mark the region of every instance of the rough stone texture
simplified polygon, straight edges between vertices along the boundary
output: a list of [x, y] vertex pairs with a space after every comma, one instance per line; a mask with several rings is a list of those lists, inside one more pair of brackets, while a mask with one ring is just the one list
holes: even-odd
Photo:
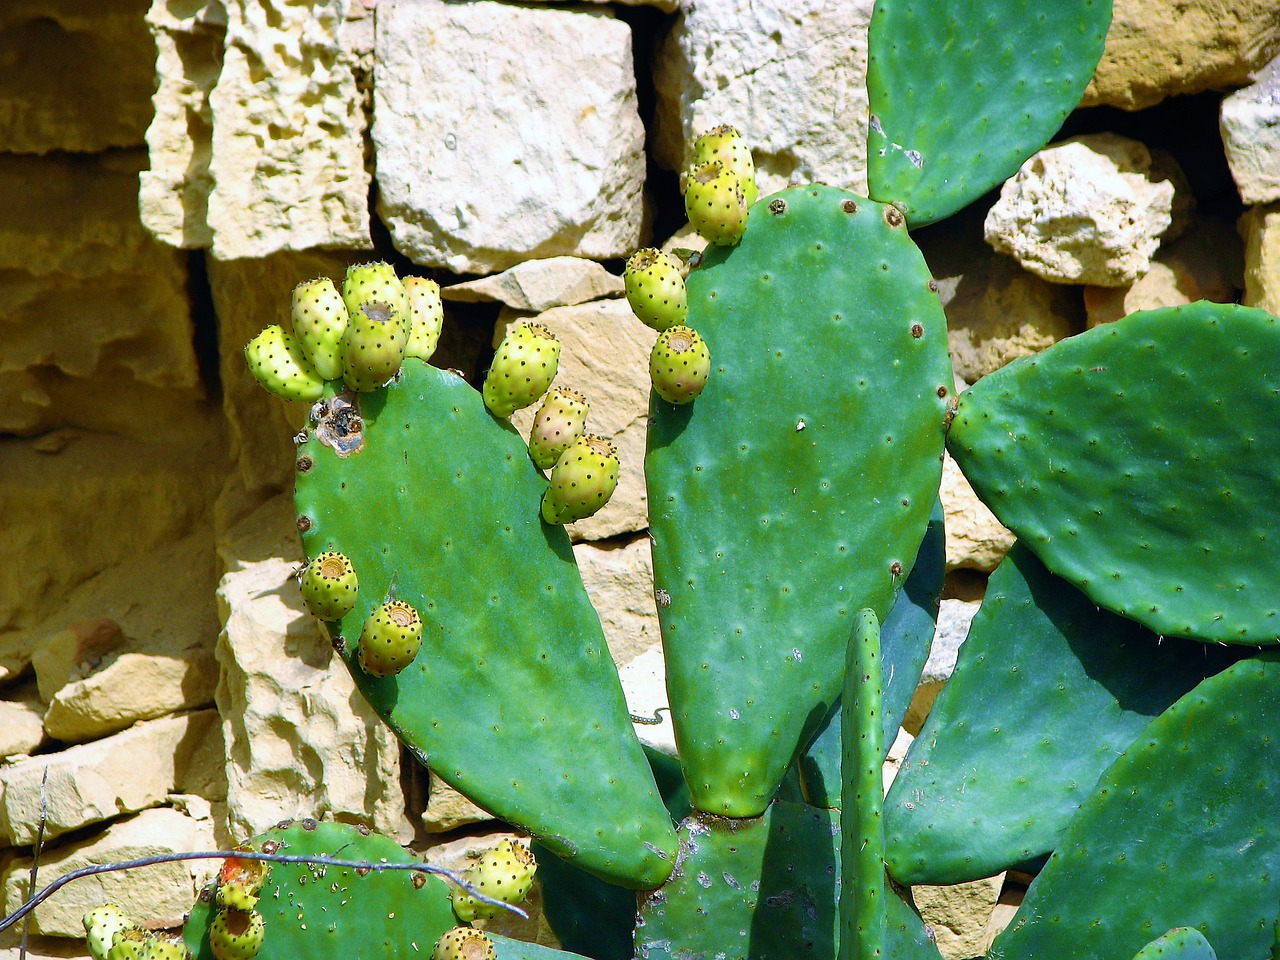
[[121, 432], [154, 434], [189, 429], [203, 395], [192, 341], [193, 331], [184, 257], [152, 239], [137, 221], [137, 178], [146, 156], [142, 151], [119, 151], [98, 155], [0, 156], [0, 275], [4, 276], [5, 307], [0, 316], [0, 433], [31, 434], [68, 424]]
[[918, 734], [937, 696], [954, 671], [958, 652], [967, 635], [971, 622], [981, 605], [981, 601], [968, 601], [948, 598], [941, 601], [933, 643], [921, 679], [903, 722], [903, 727], [914, 736]]
[[433, 773], [429, 777], [429, 801], [421, 816], [424, 828], [430, 833], [445, 833], [463, 826], [495, 820], [493, 815], [479, 807]]
[[[33, 936], [29, 938], [25, 955], [30, 960], [88, 960], [91, 956], [86, 941], [51, 937]], [[21, 939], [21, 924], [0, 935], [0, 960], [22, 960], [18, 944]]]
[[1237, 233], [1228, 225], [1220, 221], [1202, 218], [1174, 243], [1162, 246], [1155, 256], [1149, 271], [1127, 288], [1085, 287], [1084, 296], [1088, 327], [1114, 321], [1136, 311], [1190, 303], [1202, 299], [1223, 303], [1235, 303], [1243, 283], [1243, 245]]
[[42, 778], [47, 770], [45, 839], [51, 840], [70, 831], [161, 804], [177, 786], [194, 751], [217, 721], [216, 711], [206, 710], [144, 722], [108, 738], [0, 767], [0, 836], [10, 845], [25, 846], [34, 843], [39, 828]]
[[949, 455], [945, 455], [940, 493], [944, 509], [946, 533], [946, 566], [948, 570], [962, 568], [989, 572], [995, 568], [1014, 541], [1013, 533], [1005, 528], [979, 499], [956, 463]]
[[1241, 219], [1240, 231], [1245, 241], [1244, 304], [1266, 310], [1274, 315], [1280, 315], [1280, 203], [1250, 208]]
[[630, 711], [633, 715], [646, 718], [661, 717], [661, 724], [632, 724], [641, 743], [668, 755], [676, 756], [677, 752], [669, 710], [670, 705], [665, 682], [665, 662], [660, 644], [655, 642], [652, 647], [620, 668], [619, 676]]
[[44, 708], [33, 685], [26, 685], [6, 692], [5, 699], [0, 700], [0, 759], [13, 756], [31, 754], [44, 740], [43, 716]]
[[[200, 885], [216, 868], [216, 861], [189, 861], [152, 866], [144, 870], [118, 871], [85, 878], [70, 884], [34, 910], [33, 933], [80, 939], [84, 937], [83, 913], [106, 902], [126, 905], [133, 918], [154, 929], [179, 927], [195, 899]], [[212, 818], [198, 820], [172, 808], [150, 809], [113, 824], [104, 832], [60, 846], [46, 847], [40, 860], [39, 882], [44, 884], [81, 867], [172, 852], [216, 849]], [[29, 857], [16, 857], [6, 863], [2, 880], [6, 915], [16, 908], [26, 896], [31, 861]]]
[[1280, 200], [1280, 59], [1276, 59], [1262, 71], [1255, 83], [1224, 98], [1220, 114], [1220, 127], [1228, 163], [1242, 199], [1246, 204], [1260, 204]]
[[1107, 104], [1135, 111], [1154, 105], [1168, 96], [1232, 88], [1249, 82], [1250, 76], [1280, 52], [1280, 8], [1271, 0], [1115, 0], [1104, 54], [1080, 105], [1086, 107]]
[[379, 211], [398, 249], [413, 261], [461, 272], [489, 273], [533, 257], [573, 254], [596, 259], [625, 256], [643, 243], [644, 130], [638, 114], [630, 27], [600, 8], [530, 8], [487, 0], [459, 5], [433, 0], [382, 0], [377, 7], [378, 82], [375, 88], [373, 138], [378, 157]]
[[984, 933], [1000, 894], [1004, 879], [1002, 875], [952, 886], [916, 886], [912, 888], [912, 896], [925, 921], [933, 929], [939, 950], [945, 960], [963, 960], [982, 955]]
[[1051, 282], [1088, 284], [1100, 286], [1125, 286], [1147, 271], [1160, 239], [1173, 223], [1174, 186], [1170, 180], [1155, 178], [1148, 149], [1140, 142], [1108, 133], [1082, 136], [1048, 147], [1031, 157], [1003, 187], [985, 222], [985, 238], [995, 249], [1015, 257], [1024, 267]]
[[[589, 405], [587, 431], [610, 438], [617, 448], [621, 466], [618, 488], [608, 503], [596, 515], [568, 526], [574, 540], [597, 540], [642, 530], [648, 526], [643, 466], [650, 386], [648, 361], [657, 333], [637, 319], [624, 299], [616, 299], [554, 309], [538, 314], [536, 321], [546, 325], [561, 340], [562, 350], [555, 385], [570, 387], [586, 395]], [[527, 440], [538, 404], [517, 413], [511, 421]], [[507, 325], [526, 318], [505, 311], [500, 315], [494, 337], [495, 346], [500, 342]]]
[[56, 150], [83, 152], [141, 145], [151, 111], [153, 47], [143, 18], [147, 0], [31, 0], [0, 7], [0, 152], [41, 153]]
[[574, 305], [606, 297], [617, 297], [625, 292], [622, 278], [611, 273], [598, 263], [578, 257], [562, 256], [523, 262], [499, 274], [442, 288], [441, 293], [443, 299], [466, 302], [498, 301], [515, 310], [537, 312], [560, 306]]
[[701, 0], [683, 5], [683, 11], [659, 52], [654, 72], [658, 95], [656, 157], [667, 168], [682, 169], [691, 157], [693, 140], [702, 132], [721, 123], [733, 123], [752, 147], [762, 196], [786, 186], [791, 179], [820, 180], [866, 194], [867, 98], [865, 88], [867, 30], [872, 6], [870, 0]]
[[630, 540], [587, 541], [575, 544], [574, 551], [586, 589], [600, 617], [612, 657], [619, 666], [627, 664], [659, 642], [660, 635], [654, 598], [651, 549], [647, 534]]
[[217, 592], [224, 624], [216, 652], [223, 671], [216, 695], [228, 754], [228, 819], [233, 835], [252, 836], [284, 818], [309, 816], [364, 821], [380, 832], [395, 836], [401, 831], [404, 807], [400, 784], [398, 743], [364, 702], [342, 662], [334, 653], [320, 624], [304, 609], [294, 575], [302, 555], [287, 497], [272, 499], [225, 535], [219, 549], [227, 571]]

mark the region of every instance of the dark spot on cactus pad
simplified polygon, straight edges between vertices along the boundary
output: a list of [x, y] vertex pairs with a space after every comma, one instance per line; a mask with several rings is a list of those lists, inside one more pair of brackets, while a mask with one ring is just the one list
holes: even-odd
[[842, 207], [843, 211], [849, 214], [855, 214], [858, 209], [857, 203], [851, 199], [847, 199], [842, 202]]
[[931, 279], [928, 283], [928, 289], [932, 292], [938, 292], [939, 286], [936, 280]]
[[924, 333], [923, 325], [919, 323], [913, 323], [911, 327], [911, 334], [913, 338], [920, 339]]
[[311, 418], [315, 425], [315, 435], [320, 442], [334, 450], [341, 459], [360, 452], [363, 448], [363, 424], [356, 401], [356, 395], [348, 392], [343, 392], [331, 398], [317, 402], [312, 408]]
[[373, 834], [371, 830], [366, 824], [360, 823], [355, 825], [357, 830], [362, 836], [367, 837]]
[[426, 874], [419, 872], [414, 872], [411, 876], [411, 882], [415, 890], [421, 890], [426, 885], [427, 879]]
[[277, 841], [271, 840], [266, 840], [261, 845], [261, 852], [268, 855], [273, 855], [277, 853], [281, 845]]
[[317, 821], [312, 818], [304, 818], [301, 822], [301, 827], [307, 831], [313, 831], [317, 829], [318, 825]]
[[281, 830], [285, 830], [292, 826], [294, 821], [291, 819], [285, 819], [280, 821], [276, 824], [276, 828]]
[[936, 392], [939, 398], [945, 398], [948, 394], [948, 388], [944, 385], [939, 385]]
[[305, 473], [313, 467], [314, 462], [308, 455], [297, 458], [296, 465], [298, 472]]
[[901, 575], [903, 568], [901, 562], [895, 560], [891, 563], [890, 568], [891, 574], [896, 577]]
[[787, 209], [786, 201], [781, 198], [776, 198], [769, 202], [768, 208], [771, 214], [777, 216], [781, 216], [785, 214]]
[[306, 532], [312, 527], [312, 522], [310, 518], [304, 515], [300, 515], [296, 521], [296, 526], [300, 532]]
[[883, 216], [886, 223], [892, 228], [901, 227], [905, 222], [905, 218], [903, 212], [893, 205], [889, 205], [884, 208]]

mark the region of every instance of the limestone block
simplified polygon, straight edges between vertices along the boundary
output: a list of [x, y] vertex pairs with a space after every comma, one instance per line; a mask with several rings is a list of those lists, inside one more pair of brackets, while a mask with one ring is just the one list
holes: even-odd
[[1247, 204], [1262, 204], [1280, 200], [1280, 57], [1270, 63], [1262, 72], [1255, 83], [1224, 98], [1220, 110], [1220, 127], [1228, 163], [1242, 199]]
[[1173, 183], [1153, 177], [1150, 152], [1140, 142], [1108, 133], [1078, 137], [1043, 149], [1022, 165], [1018, 173], [1001, 187], [1000, 198], [988, 213], [984, 228], [986, 240], [997, 250], [1015, 257], [1025, 268], [1052, 282], [1115, 286], [1128, 285], [1149, 269], [1151, 258], [1173, 221]]
[[494, 816], [475, 804], [433, 773], [429, 777], [429, 801], [421, 816], [423, 825], [429, 833], [445, 833], [460, 827], [494, 820]]
[[153, 46], [143, 19], [147, 0], [33, 0], [0, 7], [0, 152], [44, 154], [50, 151], [95, 152], [109, 148], [140, 146], [151, 115], [150, 99], [153, 85]]
[[495, 275], [444, 287], [441, 291], [443, 299], [465, 302], [500, 302], [515, 310], [537, 312], [560, 306], [574, 305], [601, 298], [621, 296], [624, 292], [622, 277], [612, 274], [597, 262], [577, 257], [561, 256], [526, 261]]
[[41, 808], [41, 784], [47, 770], [45, 838], [50, 839], [79, 828], [159, 805], [176, 786], [193, 748], [217, 720], [216, 711], [206, 710], [144, 722], [107, 738], [54, 753], [23, 759], [0, 767], [0, 836], [8, 843], [21, 846], [33, 844], [38, 831]]
[[128, 433], [188, 430], [203, 396], [193, 344], [193, 329], [184, 257], [153, 240], [137, 221], [136, 179], [146, 157], [142, 151], [120, 151], [97, 155], [62, 154], [46, 157], [0, 156], [0, 271], [5, 277], [5, 309], [0, 315], [0, 335], [6, 348], [0, 356], [0, 433], [34, 434], [66, 423]]
[[621, 667], [659, 642], [660, 635], [654, 598], [651, 549], [647, 534], [636, 538], [581, 542], [575, 545], [574, 552], [586, 590], [600, 618], [613, 660]]
[[973, 618], [982, 602], [945, 598], [941, 602], [932, 646], [918, 686], [903, 722], [903, 727], [914, 736], [918, 734], [937, 696], [953, 674], [959, 649], [966, 638]]
[[1002, 889], [1004, 873], [997, 876], [951, 886], [914, 886], [911, 891], [913, 899], [926, 923], [934, 932], [939, 951], [945, 960], [964, 960], [981, 955], [984, 951], [984, 934]]
[[989, 572], [997, 566], [1013, 542], [1014, 536], [979, 499], [954, 460], [947, 454], [944, 461], [940, 492], [944, 510], [946, 537], [946, 566], [948, 570], [962, 568]]
[[335, 656], [319, 622], [305, 611], [294, 576], [302, 556], [289, 498], [277, 496], [225, 534], [220, 549], [226, 570], [217, 593], [224, 625], [216, 651], [223, 673], [216, 692], [228, 757], [228, 820], [234, 836], [252, 836], [284, 818], [312, 816], [364, 821], [380, 833], [398, 834], [405, 809], [400, 784], [398, 743], [361, 697], [341, 660]]
[[630, 28], [603, 8], [525, 7], [486, 0], [461, 5], [433, 0], [382, 0], [378, 6], [373, 138], [378, 159], [379, 212], [398, 250], [416, 262], [462, 272], [489, 273], [530, 258], [572, 254], [594, 259], [626, 256], [643, 242], [644, 131], [638, 113]]
[[[151, 928], [178, 928], [197, 897], [199, 887], [216, 868], [216, 861], [186, 861], [96, 875], [71, 883], [34, 910], [33, 933], [56, 937], [83, 938], [82, 917], [87, 911], [106, 902], [125, 905], [136, 920]], [[175, 852], [216, 849], [212, 819], [197, 820], [174, 809], [156, 807], [115, 823], [100, 833], [62, 845], [46, 847], [40, 861], [39, 882], [43, 884], [82, 867]], [[6, 915], [17, 907], [27, 895], [31, 858], [16, 857], [6, 863], [2, 880]]]
[[652, 647], [620, 668], [619, 675], [629, 709], [633, 716], [647, 718], [660, 718], [660, 723], [632, 723], [640, 743], [671, 756], [676, 756], [677, 752], [669, 710], [670, 706], [665, 681], [665, 662], [660, 644], [655, 643]]
[[[618, 488], [606, 506], [593, 516], [570, 525], [569, 532], [575, 540], [596, 540], [647, 529], [647, 498], [643, 470], [650, 384], [647, 361], [658, 334], [638, 320], [624, 299], [616, 299], [551, 309], [535, 317], [558, 337], [562, 346], [556, 385], [570, 387], [586, 395], [589, 405], [587, 431], [610, 438], [617, 448], [621, 466]], [[516, 413], [511, 422], [527, 440], [538, 404]], [[523, 319], [505, 310], [499, 319], [493, 343], [500, 342], [507, 325]]]
[[1280, 314], [1280, 203], [1250, 208], [1241, 219], [1240, 228], [1245, 240], [1244, 304], [1266, 310], [1274, 315]]
[[691, 157], [693, 140], [702, 132], [723, 123], [734, 124], [753, 149], [762, 196], [786, 186], [791, 179], [820, 180], [866, 194], [867, 98], [865, 88], [867, 29], [873, 4], [870, 0], [703, 0], [686, 5], [658, 54], [654, 72], [658, 96], [656, 157], [666, 167], [682, 170]]
[[1101, 61], [1080, 106], [1112, 105], [1128, 110], [1146, 109], [1168, 96], [1232, 88], [1248, 83], [1252, 75], [1280, 52], [1280, 10], [1272, 0], [1114, 0], [1112, 21]]
[[0, 701], [0, 759], [18, 755], [31, 754], [44, 740], [43, 716], [44, 708], [33, 685], [24, 685], [11, 691], [6, 691], [6, 698]]

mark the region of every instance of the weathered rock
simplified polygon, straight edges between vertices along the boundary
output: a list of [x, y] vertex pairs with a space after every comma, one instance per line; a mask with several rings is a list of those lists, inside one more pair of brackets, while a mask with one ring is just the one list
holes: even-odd
[[[73, 882], [34, 910], [33, 932], [49, 936], [83, 938], [82, 915], [105, 902], [126, 905], [134, 919], [153, 929], [179, 927], [197, 895], [199, 887], [216, 868], [216, 861], [189, 861], [163, 864], [142, 869], [99, 874]], [[145, 811], [111, 825], [101, 833], [60, 846], [46, 847], [40, 861], [39, 881], [42, 885], [81, 867], [176, 852], [216, 849], [212, 820], [198, 820], [172, 809], [160, 808]], [[31, 858], [16, 857], [6, 863], [3, 875], [4, 913], [11, 913], [27, 895]]]
[[1001, 189], [1000, 198], [988, 213], [984, 231], [989, 245], [1016, 258], [1024, 267], [1051, 282], [1115, 286], [1126, 286], [1146, 271], [1163, 235], [1172, 224], [1174, 187], [1169, 180], [1153, 180], [1150, 153], [1142, 143], [1110, 133], [1082, 136], [1048, 147], [1031, 157]]
[[140, 147], [151, 112], [150, 100], [153, 84], [153, 46], [143, 18], [147, 0], [38, 0], [9, 4], [0, 9], [0, 152], [45, 154], [50, 151], [95, 152], [114, 147]]
[[1280, 200], [1280, 58], [1264, 69], [1253, 84], [1224, 98], [1221, 105], [1220, 127], [1228, 163], [1242, 199], [1246, 204], [1262, 204]]
[[989, 572], [997, 566], [1013, 542], [1014, 536], [978, 498], [956, 463], [948, 453], [944, 460], [940, 494], [944, 509], [946, 533], [946, 566], [948, 570], [963, 568]]
[[[648, 525], [643, 467], [650, 386], [648, 360], [657, 333], [637, 319], [624, 298], [552, 309], [538, 315], [535, 320], [547, 326], [561, 341], [562, 349], [555, 385], [570, 387], [586, 395], [589, 404], [588, 431], [610, 438], [617, 448], [621, 466], [618, 488], [606, 506], [593, 516], [569, 526], [573, 539], [597, 540], [645, 529]], [[537, 405], [516, 413], [511, 422], [527, 440], [536, 410]], [[500, 342], [507, 325], [523, 318], [504, 310], [495, 329], [494, 344]]]
[[1245, 240], [1244, 304], [1266, 310], [1274, 315], [1280, 314], [1280, 203], [1250, 208], [1241, 219], [1240, 230]]
[[918, 734], [937, 696], [950, 678], [954, 670], [959, 649], [967, 636], [971, 622], [981, 605], [980, 601], [970, 601], [947, 598], [941, 601], [932, 647], [921, 678], [903, 722], [903, 727], [914, 736]]
[[42, 808], [41, 784], [47, 770], [45, 838], [50, 840], [70, 831], [161, 804], [177, 786], [194, 746], [204, 738], [210, 726], [217, 722], [216, 711], [206, 710], [144, 722], [107, 738], [54, 753], [24, 759], [0, 767], [0, 837], [10, 844], [24, 846], [35, 842]]
[[572, 254], [594, 259], [625, 256], [643, 243], [644, 132], [638, 113], [630, 27], [601, 8], [532, 8], [483, 0], [462, 5], [436, 0], [383, 0], [377, 8], [378, 82], [375, 89], [373, 138], [378, 157], [379, 211], [398, 249], [416, 262], [463, 272], [488, 273], [530, 258]]
[[5, 699], [0, 700], [0, 759], [32, 753], [44, 740], [43, 716], [44, 708], [33, 685], [25, 685], [7, 692]]
[[137, 221], [137, 178], [146, 158], [142, 150], [83, 156], [64, 154], [42, 158], [0, 155], [0, 271], [5, 275], [5, 308], [0, 317], [0, 334], [6, 347], [0, 357], [0, 433], [32, 434], [69, 424], [124, 433], [169, 434], [190, 429], [204, 395], [193, 347], [193, 330], [184, 257], [152, 239]]
[[429, 777], [429, 795], [428, 804], [421, 814], [424, 828], [430, 833], [445, 833], [463, 826], [495, 820], [493, 815], [479, 807], [433, 773]]
[[1280, 13], [1272, 0], [1114, 0], [1112, 21], [1101, 61], [1080, 106], [1112, 105], [1128, 110], [1143, 110], [1170, 96], [1237, 87], [1249, 82], [1252, 75], [1280, 52]]
[[939, 951], [945, 960], [964, 960], [981, 955], [984, 951], [983, 937], [1003, 886], [1004, 874], [993, 877], [951, 886], [912, 886], [912, 897], [924, 920], [934, 932]]
[[578, 257], [562, 256], [523, 262], [499, 274], [441, 288], [443, 299], [465, 302], [500, 302], [515, 310], [537, 312], [560, 306], [574, 305], [602, 298], [621, 296], [625, 290], [622, 278], [610, 273], [600, 263]]
[[395, 835], [401, 831], [404, 807], [399, 778], [399, 744], [365, 703], [340, 659], [335, 655], [319, 622], [305, 611], [294, 575], [302, 556], [289, 499], [280, 496], [268, 502], [224, 535], [220, 549], [226, 571], [217, 593], [224, 624], [216, 652], [223, 671], [217, 693], [228, 757], [228, 820], [234, 836], [253, 836], [283, 818], [310, 816], [362, 820], [380, 832]]
[[670, 705], [665, 682], [665, 662], [660, 644], [656, 643], [649, 649], [619, 668], [619, 676], [630, 711], [635, 716], [649, 719], [658, 718], [661, 723], [632, 723], [638, 738], [642, 743], [670, 756], [677, 756], [677, 751], [669, 709]]
[[786, 186], [791, 179], [820, 180], [866, 194], [867, 97], [865, 90], [867, 28], [872, 7], [870, 0], [816, 0], [752, 2], [745, 0], [703, 0], [686, 5], [659, 53], [654, 73], [658, 96], [656, 156], [667, 168], [682, 169], [691, 158], [693, 141], [701, 132], [723, 123], [733, 124], [752, 148], [762, 196]]
[[652, 557], [647, 533], [631, 540], [584, 541], [575, 545], [574, 552], [588, 595], [599, 614], [612, 657], [617, 665], [623, 666], [657, 644], [660, 636], [653, 591]]

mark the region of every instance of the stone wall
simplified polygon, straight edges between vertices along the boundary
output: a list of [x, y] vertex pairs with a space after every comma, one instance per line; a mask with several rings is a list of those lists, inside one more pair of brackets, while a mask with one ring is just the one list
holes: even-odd
[[[244, 342], [284, 314], [293, 284], [377, 256], [438, 279], [449, 322], [437, 362], [477, 377], [507, 323], [536, 315], [565, 343], [564, 377], [593, 398], [593, 423], [619, 444], [625, 471], [613, 503], [572, 530], [579, 562], [637, 714], [665, 705], [641, 477], [648, 385], [636, 376], [654, 337], [620, 299], [622, 259], [641, 244], [670, 242], [684, 222], [674, 174], [700, 129], [730, 121], [753, 145], [765, 191], [810, 178], [865, 191], [865, 45], [871, 0], [666, 0], [566, 5], [484, 0], [32, 0], [0, 9], [0, 451], [7, 562], [0, 573], [0, 880], [6, 913], [24, 898], [38, 824], [44, 820], [41, 882], [83, 864], [233, 842], [282, 818], [309, 815], [363, 821], [456, 863], [504, 827], [416, 766], [364, 706], [299, 597], [293, 573], [302, 557], [290, 509], [291, 436], [305, 415], [259, 390], [240, 359]], [[946, 303], [958, 387], [1081, 330], [1143, 308], [1207, 298], [1280, 310], [1280, 62], [1280, 16], [1271, 0], [1121, 0], [1098, 75], [1059, 136], [996, 195], [917, 235]], [[949, 462], [944, 472], [949, 577], [936, 650], [907, 726], [917, 725], [948, 674], [986, 581], [1012, 540]], [[153, 927], [177, 926], [209, 864], [193, 864], [75, 883], [35, 912], [31, 956], [84, 956], [80, 914], [105, 899], [122, 901]], [[960, 891], [920, 891], [948, 957], [980, 953], [1002, 894], [996, 877]], [[666, 727], [642, 727], [642, 738], [671, 750]]]

